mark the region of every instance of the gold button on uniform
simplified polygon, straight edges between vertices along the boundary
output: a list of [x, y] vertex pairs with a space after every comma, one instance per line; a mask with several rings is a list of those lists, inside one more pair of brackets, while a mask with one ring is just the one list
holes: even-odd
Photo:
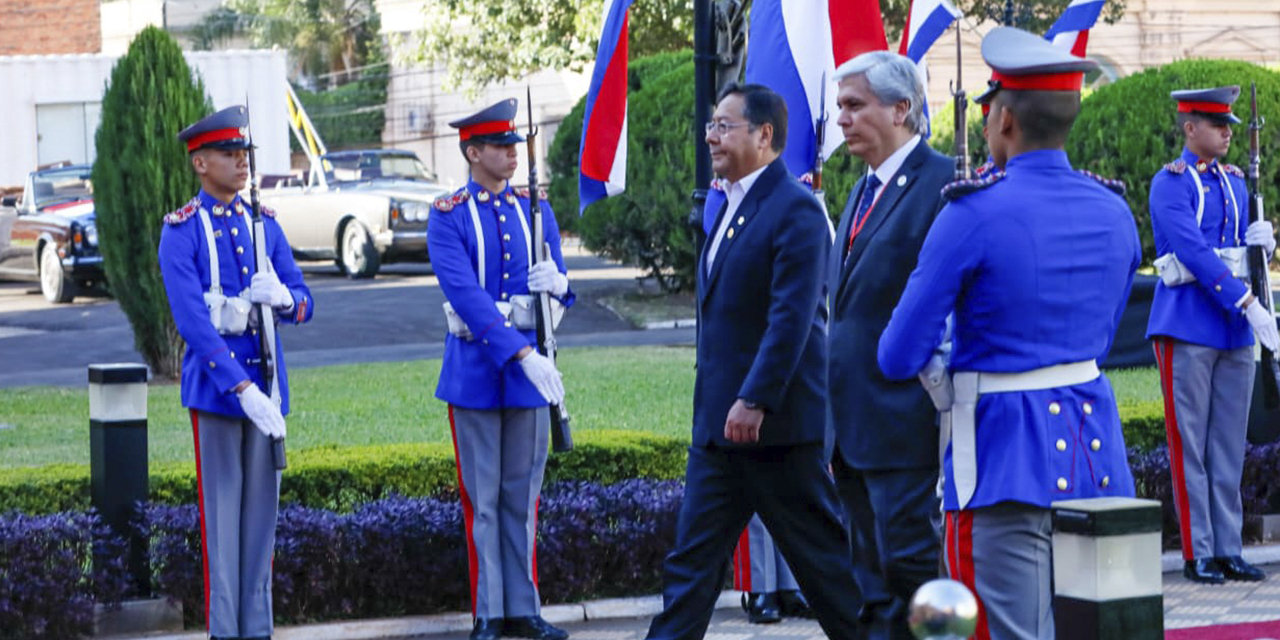
[[242, 274], [243, 274], [247, 275], [248, 273], [249, 272], [247, 267], [242, 267]]
[[737, 219], [737, 224], [740, 225], [744, 224], [745, 220], [745, 216], [739, 216], [738, 221]]
[[1053, 415], [1059, 415], [1061, 411], [1060, 403], [1056, 402], [1051, 402], [1048, 408], [1049, 412]]
[[728, 239], [732, 239], [734, 237], [735, 233], [735, 229], [731, 227], [727, 230], [726, 235], [727, 240]]
[[489, 193], [486, 191], [482, 191], [477, 194], [477, 198], [480, 202], [484, 203], [489, 201], [490, 199]]
[[1222, 291], [1222, 289], [1221, 285], [1215, 285], [1215, 291], [1220, 292]]
[[1099, 451], [1101, 447], [1101, 443], [1099, 439], [1093, 439], [1090, 444], [1090, 448], [1094, 451]]
[[509, 294], [506, 292], [502, 292], [501, 294], [501, 298], [504, 300], [506, 300], [507, 299]]
[[216, 368], [216, 362], [212, 361], [211, 360], [208, 364], [210, 368]]
[[1087, 402], [1083, 404], [1083, 410], [1086, 415], [1091, 415], [1093, 411], [1093, 407], [1091, 403]]
[[243, 246], [240, 246], [236, 247], [236, 253], [239, 254], [243, 254], [244, 252], [244, 248]]
[[1104, 476], [1101, 481], [1101, 487], [1105, 488], [1109, 486], [1109, 476]]
[[504, 253], [503, 257], [504, 259], [505, 260], [510, 261], [512, 258], [510, 253]]
[[231, 351], [230, 353], [230, 357], [233, 359], [237, 358], [236, 357], [236, 355], [234, 351]]
[[1066, 450], [1067, 445], [1064, 439], [1058, 439], [1056, 442], [1056, 446], [1057, 450], [1061, 452]]
[[502, 237], [502, 238], [504, 242], [508, 242], [512, 239], [509, 233], [504, 233]]
[[234, 236], [238, 236], [238, 228], [233, 227], [231, 230], [231, 234]]
[[511, 328], [513, 325], [511, 321], [504, 321], [504, 327]]
[[508, 273], [503, 273], [503, 280], [508, 280], [510, 274]]
[[1066, 479], [1060, 477], [1057, 482], [1058, 489], [1064, 491], [1068, 489], [1068, 483]]

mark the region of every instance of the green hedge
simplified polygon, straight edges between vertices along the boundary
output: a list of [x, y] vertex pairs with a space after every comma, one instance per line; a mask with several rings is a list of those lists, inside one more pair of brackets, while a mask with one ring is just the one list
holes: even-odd
[[[410, 496], [430, 496], [456, 491], [457, 478], [452, 445], [423, 443], [356, 447], [326, 447], [290, 452], [289, 467], [282, 477], [281, 502], [347, 512], [360, 504], [395, 493]], [[677, 479], [683, 477], [687, 441], [639, 432], [601, 430], [576, 433], [574, 451], [550, 456], [545, 481], [589, 480], [608, 484], [631, 478]], [[34, 468], [11, 468], [0, 470], [0, 513], [16, 509], [33, 515], [88, 508], [90, 502], [89, 468], [84, 465], [53, 465]], [[194, 464], [171, 463], [153, 467], [150, 472], [150, 500], [167, 504], [188, 504], [197, 500]]]
[[[1280, 73], [1247, 62], [1215, 60], [1186, 60], [1143, 71], [1096, 90], [1084, 100], [1081, 113], [1067, 142], [1066, 149], [1075, 166], [1124, 182], [1128, 189], [1126, 197], [1135, 216], [1143, 246], [1144, 263], [1148, 264], [1155, 258], [1148, 206], [1150, 179], [1166, 164], [1178, 158], [1183, 146], [1183, 139], [1175, 124], [1175, 103], [1168, 95], [1173, 90], [1239, 84], [1243, 93], [1232, 110], [1246, 122], [1249, 116], [1249, 83], [1257, 81], [1259, 112], [1270, 122], [1280, 122]], [[1264, 196], [1272, 212], [1280, 192], [1280, 128], [1272, 124], [1261, 131], [1261, 183]], [[1234, 139], [1225, 161], [1247, 168], [1248, 145], [1246, 125], [1233, 126]]]
[[[410, 496], [435, 496], [456, 491], [457, 481], [452, 445], [420, 443], [358, 447], [324, 447], [290, 452], [290, 466], [282, 477], [281, 502], [346, 512], [361, 504], [395, 494]], [[631, 478], [683, 479], [689, 440], [633, 431], [590, 430], [575, 434], [575, 449], [569, 453], [550, 456], [544, 481], [585, 480], [608, 484]], [[35, 515], [88, 508], [90, 500], [89, 467], [82, 465], [50, 465], [45, 467], [0, 469], [0, 514], [14, 509]], [[160, 465], [150, 470], [150, 500], [166, 504], [189, 504], [197, 500], [194, 464], [184, 462]], [[1121, 406], [1126, 445], [1146, 450], [1165, 442], [1163, 408], [1160, 401]]]

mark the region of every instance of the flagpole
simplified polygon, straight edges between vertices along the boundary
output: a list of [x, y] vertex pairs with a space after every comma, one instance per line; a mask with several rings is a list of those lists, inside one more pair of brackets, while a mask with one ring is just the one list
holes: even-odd
[[711, 178], [709, 150], [705, 140], [704, 127], [710, 119], [715, 79], [715, 42], [712, 17], [712, 0], [694, 0], [695, 115], [694, 139], [695, 145], [695, 188], [692, 195], [693, 205], [688, 221], [693, 233], [695, 255], [700, 255], [705, 238], [702, 225], [703, 211]]

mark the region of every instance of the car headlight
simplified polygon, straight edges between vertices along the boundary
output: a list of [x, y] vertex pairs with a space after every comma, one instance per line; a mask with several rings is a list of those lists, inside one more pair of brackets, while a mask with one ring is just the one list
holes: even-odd
[[87, 245], [95, 248], [98, 244], [98, 235], [95, 224], [91, 224], [86, 226], [84, 233], [84, 238]]
[[396, 201], [392, 203], [392, 215], [393, 221], [400, 220], [406, 222], [418, 222], [427, 221], [430, 207], [426, 202], [410, 201]]

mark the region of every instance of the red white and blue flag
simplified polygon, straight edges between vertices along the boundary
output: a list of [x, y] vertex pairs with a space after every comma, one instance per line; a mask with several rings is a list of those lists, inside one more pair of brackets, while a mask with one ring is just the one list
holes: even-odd
[[[960, 17], [961, 13], [947, 0], [913, 0], [910, 6], [907, 19], [899, 49], [899, 53], [911, 59], [918, 67], [922, 81], [927, 88], [927, 70], [924, 60], [925, 55], [937, 40], [946, 32], [952, 23]], [[927, 121], [929, 116], [927, 101], [922, 107]], [[924, 137], [929, 137], [929, 128]]]
[[1045, 38], [1049, 40], [1055, 45], [1066, 49], [1076, 56], [1085, 57], [1089, 31], [1096, 23], [1105, 4], [1105, 0], [1073, 0], [1067, 7], [1064, 12], [1045, 34]]
[[628, 10], [632, 0], [604, 0], [604, 23], [591, 80], [587, 94], [579, 160], [580, 171], [579, 188], [580, 214], [589, 204], [606, 197], [622, 193], [625, 188], [627, 132], [628, 28]]
[[[826, 158], [840, 146], [843, 138], [834, 116], [837, 111], [834, 71], [842, 63], [865, 51], [887, 49], [878, 0], [755, 0], [751, 11], [745, 81], [767, 86], [783, 97], [788, 107], [788, 136], [782, 159], [793, 175], [800, 176], [811, 171], [816, 157], [816, 120], [820, 114], [827, 114], [822, 158]], [[820, 104], [823, 78], [829, 83], [825, 92], [825, 104]]]

